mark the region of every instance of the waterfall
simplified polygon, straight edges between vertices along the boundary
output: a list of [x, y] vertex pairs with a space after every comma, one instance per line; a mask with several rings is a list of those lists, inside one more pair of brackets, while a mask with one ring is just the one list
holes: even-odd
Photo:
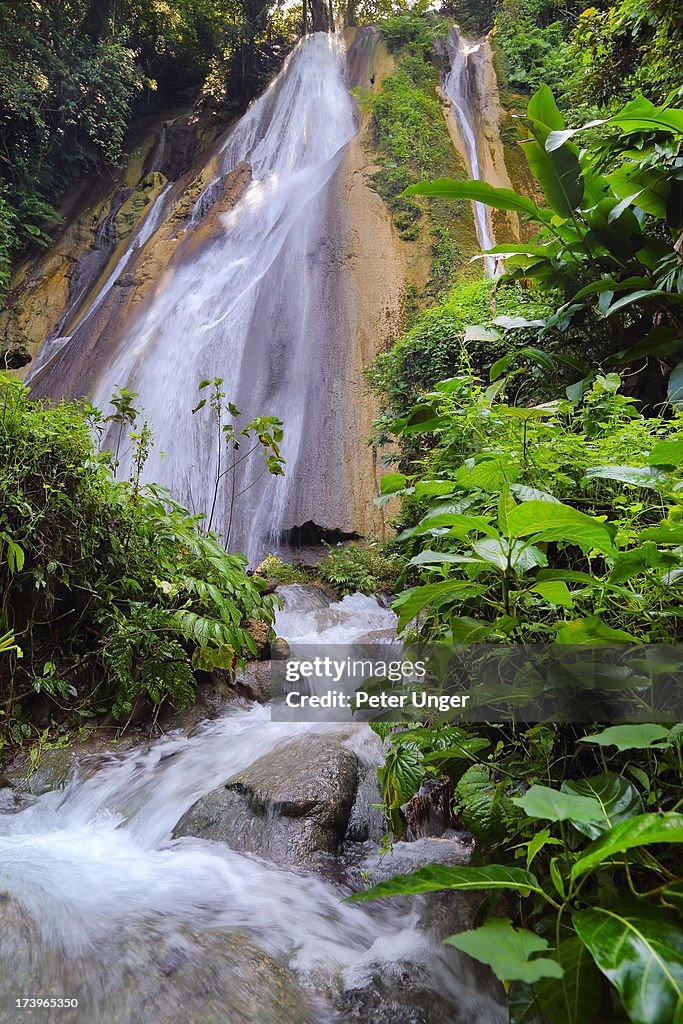
[[[365, 503], [372, 505], [373, 489], [358, 466], [369, 459], [363, 443], [373, 417], [359, 410], [364, 390], [358, 364], [368, 361], [367, 334], [374, 331], [373, 311], [357, 279], [364, 270], [357, 235], [353, 235], [342, 170], [348, 147], [358, 132], [357, 110], [349, 92], [346, 51], [341, 36], [315, 32], [298, 43], [279, 76], [212, 151], [210, 181], [196, 198], [184, 227], [173, 226], [176, 249], [159, 270], [153, 289], [121, 316], [107, 312], [125, 289], [96, 298], [90, 325], [83, 321], [71, 340], [58, 350], [36, 382], [36, 392], [59, 397], [91, 390], [94, 403], [104, 409], [116, 387], [125, 387], [139, 394], [136, 404], [153, 430], [155, 446], [144, 476], [165, 486], [196, 513], [206, 512], [212, 504], [220, 439], [207, 407], [193, 416], [199, 380], [221, 376], [227, 397], [242, 413], [237, 429], [257, 415], [275, 415], [284, 421], [285, 478], [272, 478], [258, 453], [244, 467], [235, 489], [247, 494], [236, 502], [229, 548], [245, 551], [253, 562], [275, 546], [281, 533], [311, 522], [347, 533], [358, 531], [352, 506], [358, 507], [361, 472]], [[379, 348], [391, 316], [390, 302], [400, 309], [400, 290], [389, 282], [381, 294], [380, 329], [372, 342]], [[225, 536], [230, 516], [229, 481], [222, 482], [213, 528]], [[131, 465], [125, 453], [118, 473], [125, 476]], [[227, 188], [234, 198], [230, 208], [220, 204]]]
[[[278, 415], [285, 423], [286, 479], [256, 478], [262, 473], [261, 459], [247, 463], [236, 490], [251, 489], [249, 499], [238, 505], [230, 543], [256, 558], [284, 527], [289, 483], [303, 471], [316, 473], [315, 447], [309, 435], [324, 428], [315, 405], [334, 382], [327, 379], [325, 289], [327, 272], [326, 189], [339, 163], [341, 151], [355, 132], [354, 110], [344, 82], [344, 53], [337, 38], [319, 33], [304, 40], [275, 84], [255, 103], [224, 142], [219, 169], [224, 176], [246, 161], [253, 178], [240, 202], [222, 219], [222, 234], [197, 257], [187, 259], [134, 328], [97, 384], [95, 403], [103, 406], [118, 385], [134, 389], [155, 434], [156, 449], [147, 468], [148, 477], [165, 485], [199, 512], [210, 508], [220, 439], [208, 411], [191, 419], [200, 379], [222, 377], [228, 398], [245, 414], [240, 426], [255, 415]], [[230, 512], [227, 498], [219, 505], [215, 528], [225, 535]], [[199, 213], [206, 202], [203, 195], [197, 203]]]
[[[467, 159], [470, 175], [473, 180], [487, 180], [483, 170], [478, 138], [479, 117], [483, 106], [481, 92], [484, 82], [482, 74], [484, 40], [474, 42], [463, 35], [456, 27], [451, 27], [448, 40], [449, 70], [443, 77], [442, 87], [451, 102]], [[479, 202], [473, 202], [473, 207], [477, 237], [482, 250], [491, 249], [495, 244], [489, 208]], [[486, 274], [492, 278], [500, 272], [496, 257], [486, 256], [485, 261]]]

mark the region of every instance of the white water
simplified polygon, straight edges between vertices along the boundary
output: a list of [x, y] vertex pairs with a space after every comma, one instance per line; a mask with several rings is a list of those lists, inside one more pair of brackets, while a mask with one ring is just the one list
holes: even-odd
[[[424, 965], [428, 987], [456, 999], [468, 1024], [498, 1024], [504, 1018], [497, 1004], [476, 992], [473, 979], [459, 955], [416, 927], [415, 916], [385, 905], [368, 909], [343, 903], [344, 890], [312, 874], [289, 872], [220, 844], [192, 838], [171, 839], [175, 823], [196, 800], [287, 739], [306, 731], [336, 730], [337, 725], [272, 724], [268, 707], [254, 706], [202, 724], [192, 735], [174, 734], [123, 754], [93, 755], [85, 759], [64, 790], [50, 791], [20, 813], [0, 815], [0, 888], [16, 898], [30, 915], [33, 956], [30, 992], [18, 991], [10, 963], [0, 974], [0, 1020], [14, 1020], [13, 1012], [3, 1017], [3, 1008], [18, 995], [38, 994], [49, 977], [52, 994], [62, 995], [75, 967], [89, 989], [92, 978], [93, 1003], [75, 1017], [79, 1024], [117, 1024], [117, 989], [126, 984], [113, 952], [118, 936], [132, 931], [150, 939], [179, 935], [188, 924], [198, 933], [217, 928], [246, 930], [262, 948], [286, 957], [290, 965], [313, 984], [357, 985], [379, 974], [382, 978], [399, 957]], [[371, 599], [356, 595], [324, 609], [308, 588], [287, 588], [289, 609], [280, 614], [276, 628], [294, 642], [315, 642], [325, 633], [347, 644], [367, 630], [369, 623], [391, 626], [394, 616]], [[361, 753], [371, 739], [368, 728], [352, 726], [350, 743]], [[45, 1012], [41, 1020], [60, 1020], [58, 1010], [52, 1018]]]
[[[339, 166], [343, 150], [356, 131], [354, 107], [345, 83], [345, 54], [340, 37], [318, 33], [301, 41], [280, 76], [227, 136], [220, 154], [222, 176], [246, 160], [253, 179], [236, 207], [221, 216], [222, 231], [197, 253], [188, 257], [163, 285], [98, 381], [94, 402], [104, 407], [116, 387], [125, 386], [139, 393], [138, 403], [154, 431], [156, 448], [146, 468], [147, 477], [163, 484], [198, 512], [211, 508], [219, 440], [208, 407], [193, 417], [190, 412], [198, 400], [197, 385], [202, 378], [223, 377], [226, 394], [244, 414], [241, 425], [255, 415], [278, 415], [285, 423], [284, 455], [287, 462], [285, 480], [265, 475], [239, 504], [229, 547], [257, 557], [284, 528], [300, 524], [284, 521], [288, 500], [295, 485], [303, 493], [313, 475], [324, 471], [319, 455], [323, 444], [334, 445], [334, 438], [323, 437], [324, 427], [333, 432], [336, 409], [328, 410], [334, 385], [327, 352], [340, 329], [326, 307], [329, 278], [327, 224], [330, 182]], [[226, 484], [222, 485], [214, 527], [225, 536], [230, 512]], [[262, 472], [263, 460], [255, 458], [247, 467], [237, 490], [252, 484]], [[196, 203], [191, 229], [203, 219], [214, 181]]]
[[[466, 38], [455, 28], [451, 28], [448, 40], [448, 50], [450, 61], [450, 69], [443, 79], [443, 89], [451, 101], [467, 156], [471, 178], [475, 180], [484, 180], [481, 167], [476, 128], [476, 85], [477, 63], [473, 58], [479, 53], [481, 45]], [[477, 237], [482, 250], [490, 249], [495, 245], [488, 208], [483, 203], [473, 202], [473, 207]], [[493, 277], [499, 272], [496, 257], [486, 256], [485, 267], [488, 276]]]

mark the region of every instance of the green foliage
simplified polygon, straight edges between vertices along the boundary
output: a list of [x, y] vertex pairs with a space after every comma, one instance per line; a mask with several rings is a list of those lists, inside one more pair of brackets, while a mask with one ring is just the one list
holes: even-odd
[[560, 98], [563, 109], [587, 112], [598, 109], [612, 110], [627, 98], [641, 92], [655, 103], [661, 103], [680, 86], [680, 65], [683, 54], [681, 38], [682, 14], [677, 0], [626, 0], [589, 6], [575, 0], [560, 4], [552, 0], [500, 0], [495, 19], [494, 40], [501, 55], [504, 77], [512, 88], [525, 92], [533, 92], [542, 84], [550, 85]]
[[511, 12], [512, 4], [506, 3], [497, 18], [495, 40], [505, 58], [505, 72], [508, 83], [515, 89], [528, 92], [534, 91], [542, 83], [556, 85], [567, 80], [568, 65], [565, 45], [568, 33], [566, 21], [556, 20], [544, 25], [538, 24], [535, 18], [525, 12], [517, 16]]
[[[490, 282], [482, 279], [461, 284], [451, 289], [439, 304], [422, 312], [408, 332], [388, 351], [377, 356], [366, 372], [366, 377], [373, 390], [381, 397], [385, 411], [382, 426], [387, 425], [394, 419], [407, 414], [423, 392], [431, 390], [437, 381], [458, 371], [464, 362], [479, 372], [487, 370], [496, 357], [507, 351], [499, 341], [499, 334], [481, 346], [469, 345], [465, 353], [464, 342], [468, 326], [490, 317], [492, 291]], [[502, 298], [501, 305], [505, 311], [524, 309], [521, 298], [507, 294]]]
[[462, 177], [463, 170], [456, 157], [435, 89], [439, 81], [439, 73], [432, 59], [436, 41], [445, 34], [446, 24], [431, 17], [411, 12], [389, 18], [380, 24], [380, 31], [395, 55], [398, 70], [383, 81], [380, 92], [365, 92], [358, 97], [363, 108], [372, 112], [380, 169], [373, 177], [374, 185], [391, 210], [400, 236], [407, 241], [416, 240], [427, 231], [431, 240], [433, 263], [432, 278], [427, 290], [427, 297], [440, 293], [450, 282], [454, 268], [464, 263], [464, 257], [475, 247], [470, 207], [464, 203], [452, 208], [441, 202], [426, 203], [406, 198], [403, 194], [405, 189], [425, 176], [448, 167], [454, 176]]
[[[377, 885], [353, 897], [356, 901], [439, 890], [487, 892], [479, 910], [477, 926], [446, 941], [491, 967], [510, 992], [510, 1020], [554, 1024], [592, 1024], [606, 1009], [611, 1020], [623, 1011], [632, 1023], [668, 1024], [683, 1013], [683, 953], [679, 924], [672, 909], [678, 880], [676, 846], [683, 842], [683, 816], [672, 808], [680, 806], [682, 791], [678, 765], [680, 738], [673, 740], [663, 755], [652, 745], [597, 775], [556, 785], [558, 771], [583, 771], [577, 760], [567, 762], [567, 735], [561, 738], [551, 726], [538, 726], [523, 736], [509, 736], [488, 755], [488, 764], [471, 768], [461, 778], [460, 799], [476, 818], [487, 769], [520, 787], [531, 786], [513, 802], [525, 813], [507, 820], [504, 841], [481, 832], [479, 858], [485, 857], [492, 842], [498, 844], [499, 863], [457, 868], [430, 866]], [[410, 729], [403, 734], [413, 743], [414, 759], [431, 747], [430, 730]], [[507, 891], [506, 910], [514, 909], [515, 921], [496, 915], [492, 892]], [[475, 769], [480, 781], [469, 791], [461, 784]], [[662, 809], [657, 813], [642, 813], [643, 804], [651, 801]], [[401, 750], [401, 732], [391, 737], [394, 749]], [[550, 823], [539, 833], [536, 819], [540, 818]], [[555, 785], [537, 784], [539, 773]], [[527, 861], [525, 870], [513, 865], [519, 858]], [[554, 757], [555, 749], [564, 746], [565, 757]], [[599, 827], [597, 836], [585, 826]]]
[[[247, 628], [247, 619], [273, 620], [272, 599], [261, 598], [262, 582], [247, 576], [244, 556], [227, 554], [214, 534], [203, 532], [200, 517], [192, 516], [159, 487], [140, 485], [138, 472], [130, 483], [113, 477], [114, 455], [94, 451], [91, 431], [100, 419], [98, 411], [69, 402], [53, 406], [31, 402], [26, 388], [18, 382], [2, 376], [0, 392], [0, 623], [24, 648], [24, 659], [4, 655], [0, 669], [0, 707], [4, 732], [17, 741], [27, 734], [37, 695], [51, 699], [53, 716], [65, 711], [82, 715], [111, 707], [117, 716], [130, 714], [141, 696], [157, 705], [167, 699], [180, 708], [193, 699], [196, 669], [229, 668], [255, 651], [255, 643]], [[130, 394], [118, 397], [117, 415], [130, 427]]]
[[437, 638], [583, 642], [590, 638], [675, 642], [679, 636], [678, 597], [671, 585], [681, 564], [676, 547], [668, 542], [670, 528], [683, 514], [680, 503], [681, 464], [649, 476], [648, 453], [680, 436], [683, 421], [679, 413], [665, 421], [636, 414], [633, 401], [619, 394], [619, 377], [599, 377], [577, 405], [566, 400], [523, 408], [502, 399], [503, 381], [487, 387], [468, 376], [444, 381], [392, 429], [400, 437], [431, 437], [431, 452], [415, 462], [412, 474], [390, 476], [392, 497], [404, 497], [400, 543], [404, 544], [420, 585], [404, 591], [394, 604], [403, 630], [420, 613], [422, 637]]
[[254, 571], [265, 580], [274, 580], [283, 585], [299, 583], [303, 584], [312, 582], [315, 577], [315, 568], [304, 564], [285, 562], [278, 556], [269, 553]]
[[123, 31], [108, 30], [101, 35], [91, 35], [87, 29], [88, 5], [22, 2], [5, 8], [0, 17], [0, 143], [3, 156], [0, 165], [0, 181], [5, 187], [0, 213], [0, 274], [6, 277], [9, 258], [28, 245], [48, 243], [48, 231], [59, 221], [53, 206], [63, 188], [104, 161], [117, 162], [120, 158], [132, 100], [142, 86], [142, 73]]
[[[625, 365], [642, 357], [665, 358], [674, 366], [681, 352], [680, 313], [683, 291], [683, 271], [676, 246], [682, 226], [680, 145], [683, 138], [683, 109], [655, 106], [646, 99], [636, 99], [603, 123], [609, 134], [585, 143], [581, 151], [572, 139], [595, 125], [567, 130], [550, 90], [543, 86], [530, 100], [526, 121], [530, 138], [523, 144], [527, 161], [544, 195], [547, 207], [541, 208], [527, 198], [480, 182], [462, 183], [445, 179], [409, 188], [407, 193], [479, 200], [500, 209], [517, 208], [542, 229], [531, 245], [499, 245], [490, 251], [505, 256], [507, 280], [532, 280], [547, 294], [559, 293], [562, 297], [553, 314], [538, 325], [538, 340], [542, 342], [549, 332], [605, 325], [609, 328], [607, 350], [602, 354], [615, 365]], [[677, 402], [678, 374], [673, 369], [670, 398]]]
[[446, 28], [443, 22], [419, 12], [416, 8], [411, 10], [395, 14], [382, 20], [378, 27], [381, 36], [392, 53], [399, 54], [407, 47], [411, 54], [425, 62], [430, 60], [437, 40], [446, 36]]
[[683, 42], [681, 35], [683, 16], [677, 0], [622, 0], [604, 9], [589, 7], [579, 15], [569, 48], [569, 57], [576, 61], [580, 72], [574, 81], [574, 92], [577, 98], [603, 106], [612, 107], [619, 101], [639, 92], [657, 103], [662, 103], [672, 91], [680, 89], [680, 68], [683, 57]]
[[318, 576], [328, 583], [342, 596], [356, 592], [371, 594], [378, 593], [392, 594], [396, 592], [397, 582], [405, 567], [405, 559], [400, 553], [392, 551], [389, 546], [381, 546], [377, 544], [370, 544], [366, 546], [354, 545], [331, 548], [327, 556], [318, 569]]

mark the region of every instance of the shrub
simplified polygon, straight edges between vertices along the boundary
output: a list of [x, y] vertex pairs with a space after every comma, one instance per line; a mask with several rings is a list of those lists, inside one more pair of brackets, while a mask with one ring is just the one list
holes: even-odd
[[[244, 556], [226, 554], [215, 534], [203, 532], [200, 517], [191, 514], [155, 485], [140, 487], [137, 472], [131, 482], [115, 480], [111, 453], [97, 453], [92, 434], [101, 416], [96, 409], [77, 403], [48, 404], [30, 401], [26, 386], [3, 375], [0, 380], [0, 635], [11, 631], [25, 656], [3, 655], [0, 661], [0, 709], [6, 732], [16, 741], [33, 731], [27, 719], [35, 710], [37, 696], [51, 699], [53, 714], [59, 709], [89, 715], [95, 709], [112, 709], [117, 716], [131, 713], [139, 697], [158, 704], [167, 699], [180, 707], [192, 701], [197, 671], [231, 667], [257, 650], [245, 623], [247, 619], [273, 620], [272, 599], [261, 597], [262, 583], [247, 576]], [[150, 438], [144, 429], [132, 438], [142, 453]]]

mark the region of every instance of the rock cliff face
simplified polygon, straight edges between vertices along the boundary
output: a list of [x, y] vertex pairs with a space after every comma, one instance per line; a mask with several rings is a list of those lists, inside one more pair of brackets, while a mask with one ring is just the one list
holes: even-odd
[[196, 167], [199, 157], [209, 149], [216, 130], [191, 111], [175, 111], [162, 117], [139, 123], [131, 132], [126, 162], [122, 168], [86, 181], [75, 187], [65, 197], [62, 209], [64, 224], [49, 249], [24, 261], [15, 274], [5, 307], [0, 312], [0, 361], [11, 362], [22, 351], [33, 358], [45, 342], [71, 333], [84, 318], [109, 278], [128, 251], [140, 243], [140, 231], [160, 194], [172, 185], [178, 196], [191, 192], [193, 184], [201, 192], [202, 171], [210, 168], [210, 159]]

